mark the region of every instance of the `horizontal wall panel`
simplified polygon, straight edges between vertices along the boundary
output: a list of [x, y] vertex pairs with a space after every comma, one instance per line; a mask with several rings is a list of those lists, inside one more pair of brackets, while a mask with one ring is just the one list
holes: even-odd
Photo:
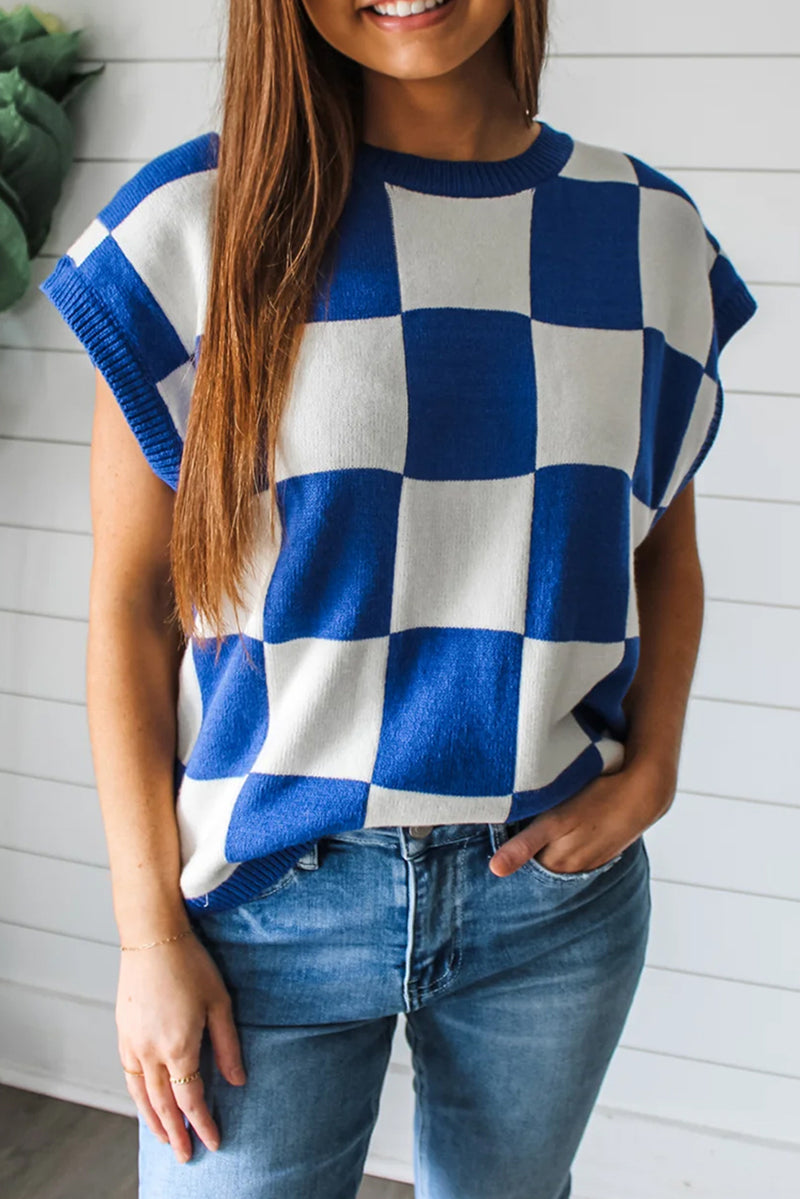
[[91, 755], [86, 708], [82, 705], [0, 694], [0, 770], [42, 778], [93, 786], [95, 782]]
[[693, 693], [706, 698], [733, 700], [740, 702], [770, 704], [800, 708], [800, 609], [773, 607], [708, 600], [705, 606], [705, 617], [695, 675], [692, 684]]
[[0, 439], [0, 524], [77, 533], [91, 533], [90, 491], [89, 486], [90, 451], [88, 446]]
[[106, 1096], [110, 1110], [135, 1112], [136, 1108], [128, 1093], [118, 1051], [118, 1037], [113, 1005], [95, 1003], [11, 983], [0, 982], [0, 1071], [4, 1080], [15, 1068], [32, 1078], [39, 1074], [46, 1094], [48, 1085], [84, 1088], [93, 1092], [98, 1105], [106, 1106]]
[[730, 703], [689, 696], [677, 784], [681, 790], [800, 806], [800, 792], [796, 781], [800, 775], [800, 711], [744, 703]]
[[[615, 56], [561, 58], [550, 62], [544, 70], [540, 116], [584, 141], [616, 146], [664, 169], [699, 167], [705, 169], [800, 170], [800, 140], [795, 135], [796, 115], [800, 101], [800, 76], [795, 59], [740, 56], [635, 57]], [[757, 97], [757, 103], [747, 103], [747, 97]], [[722, 24], [726, 14], [717, 17]]]
[[797, 396], [766, 395], [753, 393], [739, 394], [726, 389], [722, 419], [715, 443], [695, 479], [695, 494], [703, 494], [800, 503], [800, 472], [797, 465], [797, 446], [800, 442], [800, 388]]
[[751, 1199], [761, 1191], [770, 1196], [793, 1199], [800, 1164], [795, 1147], [752, 1139], [726, 1137], [705, 1128], [694, 1128], [599, 1107], [594, 1111], [580, 1144], [573, 1171], [575, 1199], [673, 1199], [686, 1193], [696, 1199]]
[[11, 982], [113, 1005], [116, 998], [120, 953], [118, 944], [102, 944], [83, 936], [65, 936], [33, 928], [5, 923], [0, 919], [0, 980]]
[[78, 352], [59, 352], [36, 349], [0, 348], [0, 375], [3, 381], [3, 397], [0, 406], [0, 436], [4, 437], [71, 442], [89, 445], [91, 438], [95, 384], [94, 368], [87, 354], [78, 344]]
[[0, 526], [0, 559], [6, 566], [0, 574], [0, 608], [26, 612], [36, 616], [51, 616], [87, 621], [89, 611], [89, 584], [91, 571], [93, 542], [90, 535], [46, 531]]
[[113, 945], [120, 943], [113, 912], [110, 872], [105, 868], [4, 849], [0, 849], [0, 917], [5, 922]]
[[[800, 843], [800, 808], [692, 793], [678, 790], [669, 810], [645, 831], [645, 839], [653, 879], [796, 901], [800, 900], [800, 872], [797, 868], [796, 848]], [[798, 969], [796, 985], [800, 987], [800, 973]], [[800, 952], [799, 936], [796, 949]]]
[[787, 1038], [786, 1030], [798, 1027], [800, 1016], [800, 990], [793, 991], [645, 967], [621, 1041], [628, 1047], [755, 1071], [764, 1071], [800, 1080], [800, 1038]]
[[67, 23], [70, 29], [82, 28], [84, 32], [80, 45], [83, 57], [95, 56], [101, 59], [186, 59], [215, 57], [224, 52], [225, 40], [219, 36], [225, 29], [225, 5], [223, 0], [201, 0], [197, 3], [165, 3], [161, 0], [139, 0], [135, 6], [109, 4], [107, 0], [81, 0], [79, 11], [71, 16]]
[[551, 9], [552, 49], [559, 53], [592, 55], [619, 54], [643, 55], [799, 53], [800, 49], [800, 12], [792, 0], [767, 0], [758, 8], [758, 19], [754, 21], [752, 9], [740, 4], [722, 4], [717, 0], [705, 0], [699, 4], [691, 0], [673, 0], [667, 5], [643, 5], [635, 0], [603, 0], [601, 4], [586, 3], [581, 0], [559, 0]]
[[[205, 61], [182, 61], [108, 62], [105, 69], [72, 103], [71, 112], [76, 128], [75, 154], [79, 158], [124, 159], [148, 159], [172, 146], [220, 126], [219, 108], [222, 64], [215, 60]], [[95, 63], [87, 60], [85, 66], [92, 67]]]
[[[713, 889], [707, 886], [701, 889], [676, 883], [652, 881], [653, 908], [647, 962], [653, 967], [715, 977], [719, 979], [796, 991], [800, 996], [800, 902]], [[778, 870], [786, 873], [793, 855], [789, 849], [779, 850], [762, 835], [751, 852], [754, 857], [766, 857], [769, 847], [771, 860], [778, 859]], [[740, 885], [750, 891], [754, 886], [746, 874]]]
[[0, 794], [2, 798], [0, 809], [0, 844], [5, 848], [67, 859], [102, 867], [109, 865], [98, 794], [95, 788], [20, 775], [0, 774]]
[[[771, 1141], [781, 1141], [800, 1146], [800, 1080], [779, 1074], [649, 1052], [642, 1052], [620, 1044], [612, 1061], [597, 1100], [607, 1107], [724, 1131], [744, 1137], [758, 1137]], [[683, 1009], [673, 1017], [668, 1012], [662, 1017], [672, 1024]]]
[[763, 503], [698, 496], [696, 506], [697, 539], [705, 581], [706, 600], [717, 599], [737, 600], [765, 605], [776, 604], [800, 606], [800, 553], [786, 554], [786, 546], [800, 547], [800, 504]]
[[88, 626], [86, 622], [0, 611], [0, 639], [6, 647], [4, 654], [0, 656], [0, 690], [28, 696], [81, 704], [86, 700], [86, 661]]

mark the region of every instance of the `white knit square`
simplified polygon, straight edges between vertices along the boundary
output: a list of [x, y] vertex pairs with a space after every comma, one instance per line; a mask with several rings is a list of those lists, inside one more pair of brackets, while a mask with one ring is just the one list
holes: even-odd
[[520, 685], [517, 750], [514, 791], [528, 790], [547, 786], [591, 744], [591, 740], [571, 714], [572, 710], [595, 685], [621, 663], [625, 643], [551, 642], [525, 638], [523, 642]]
[[247, 776], [232, 777], [223, 779], [200, 780], [184, 775], [177, 794], [175, 810], [180, 839], [182, 868], [180, 878], [180, 887], [185, 897], [194, 898], [221, 885], [233, 874], [236, 867], [225, 858], [225, 846], [232, 813]]
[[666, 491], [661, 501], [662, 507], [670, 504], [690, 467], [693, 463], [707, 436], [715, 410], [719, 382], [703, 373], [677, 460]]
[[308, 637], [277, 643], [264, 643], [269, 714], [266, 740], [251, 770], [255, 773], [291, 774], [368, 781], [372, 775], [380, 732], [389, 641], [388, 636], [347, 641]]
[[445, 307], [504, 310], [530, 315], [530, 234], [532, 193], [530, 189], [511, 195], [491, 197], [463, 197], [428, 195], [408, 190], [398, 185], [386, 185], [392, 208], [402, 309]]
[[181, 440], [185, 441], [192, 391], [196, 374], [196, 369], [193, 361], [189, 359], [180, 365], [156, 384], [157, 389], [165, 403]]
[[79, 267], [85, 260], [109, 234], [108, 229], [99, 218], [95, 217], [71, 245], [67, 252]]
[[[193, 354], [196, 336], [202, 332], [208, 279], [211, 222], [210, 217], [215, 171], [200, 171], [164, 183], [139, 201], [129, 214], [114, 227], [112, 235], [142, 280], [149, 289], [189, 355]], [[153, 229], [158, 231], [157, 246], [153, 242]]]
[[458, 823], [496, 823], [505, 821], [508, 817], [512, 802], [512, 795], [488, 796], [473, 796], [447, 795], [382, 787], [373, 783], [369, 789], [364, 823], [364, 827], [376, 827]]
[[709, 353], [713, 329], [713, 314], [707, 268], [707, 238], [702, 221], [696, 209], [684, 198], [673, 192], [651, 188], [640, 188], [639, 248], [644, 325], [660, 330], [672, 347], [705, 365]]
[[469, 480], [421, 480], [407, 477], [403, 479], [398, 519], [391, 625], [392, 632], [418, 627], [463, 627], [524, 632], [534, 481], [533, 473], [509, 478]]
[[402, 473], [405, 459], [408, 418], [404, 348], [400, 315], [362, 319], [310, 322], [305, 326], [286, 409], [281, 422], [276, 459], [276, 481], [313, 472], [352, 468], [378, 468]]
[[643, 361], [643, 335], [641, 330], [596, 329], [558, 325], [532, 320], [537, 413], [536, 442], [536, 467], [576, 463], [616, 467], [632, 475], [638, 453]]

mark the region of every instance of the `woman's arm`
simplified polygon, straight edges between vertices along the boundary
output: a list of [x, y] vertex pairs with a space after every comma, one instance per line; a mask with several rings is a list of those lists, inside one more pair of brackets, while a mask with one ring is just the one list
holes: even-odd
[[685, 713], [702, 631], [704, 588], [696, 541], [693, 484], [692, 480], [669, 506], [635, 553], [635, 579], [639, 609], [640, 650], [636, 673], [622, 705], [629, 722], [624, 768], [597, 777], [571, 797], [535, 817], [491, 857], [492, 872], [505, 876], [547, 847], [539, 862], [555, 872], [576, 872], [595, 868], [620, 853], [670, 808], [674, 797]]
[[166, 622], [170, 607], [169, 541], [171, 532], [174, 492], [152, 472], [103, 376], [97, 371], [90, 472], [93, 549], [87, 665], [87, 705], [94, 766], [109, 855], [115, 914], [122, 944], [137, 944], [168, 936], [187, 927], [188, 922], [179, 887], [180, 851], [174, 807], [173, 763], [176, 731], [177, 673], [183, 638]]
[[639, 609], [640, 651], [636, 674], [622, 704], [629, 726], [626, 748], [626, 762], [647, 761], [656, 770], [677, 775], [686, 710], [702, 632], [704, 605], [704, 583], [696, 539], [694, 484], [692, 479], [676, 498], [635, 552], [635, 572]]
[[199, 1068], [202, 1034], [207, 1024], [217, 1066], [228, 1081], [237, 1086], [246, 1082], [231, 1000], [215, 963], [195, 935], [153, 944], [191, 927], [180, 887], [181, 855], [174, 796], [178, 668], [184, 639], [170, 621], [172, 591], [169, 555], [174, 492], [153, 473], [103, 376], [97, 371], [90, 474], [94, 552], [91, 575], [87, 686], [89, 723], [95, 772], [110, 861], [114, 909], [122, 945], [147, 948], [121, 954], [116, 1013], [120, 1057], [129, 1091], [152, 1132], [171, 1147], [180, 1162], [191, 1158], [191, 1142], [184, 1115], [207, 1146], [216, 1150], [221, 1137], [205, 1101], [202, 1077], [175, 1084], [169, 1080], [193, 1075]]

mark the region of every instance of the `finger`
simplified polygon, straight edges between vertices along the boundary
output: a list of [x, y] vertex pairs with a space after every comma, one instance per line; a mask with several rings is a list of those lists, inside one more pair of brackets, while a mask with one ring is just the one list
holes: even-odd
[[235, 1085], [241, 1085], [247, 1080], [242, 1060], [240, 1042], [233, 1015], [230, 999], [227, 995], [224, 999], [209, 1006], [207, 1020], [209, 1034], [216, 1062], [220, 1071], [227, 1081]]
[[537, 853], [554, 838], [553, 829], [543, 820], [535, 819], [516, 834], [508, 839], [490, 859], [490, 866], [494, 873], [504, 877], [512, 873]]
[[211, 1150], [216, 1150], [219, 1146], [220, 1140], [219, 1131], [209, 1111], [204, 1096], [204, 1083], [201, 1075], [190, 1078], [197, 1072], [197, 1068], [187, 1056], [170, 1060], [168, 1064], [170, 1079], [192, 1078], [186, 1083], [171, 1081], [171, 1086], [175, 1101], [179, 1109], [187, 1118], [202, 1142]]
[[164, 1143], [168, 1143], [169, 1138], [162, 1123], [150, 1102], [146, 1087], [145, 1078], [138, 1075], [132, 1075], [126, 1071], [125, 1077], [128, 1090], [144, 1120], [147, 1126], [156, 1137]]
[[187, 1162], [191, 1157], [191, 1139], [183, 1118], [183, 1114], [176, 1101], [172, 1085], [169, 1080], [169, 1071], [164, 1063], [153, 1061], [144, 1063], [146, 1085], [150, 1103], [167, 1132], [170, 1143], [179, 1162]]

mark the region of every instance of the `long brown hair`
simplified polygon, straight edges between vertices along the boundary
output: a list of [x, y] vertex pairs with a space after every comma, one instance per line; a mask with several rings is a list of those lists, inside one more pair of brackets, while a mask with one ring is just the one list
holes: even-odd
[[[213, 205], [207, 305], [174, 508], [171, 550], [175, 618], [185, 638], [197, 633], [196, 616], [219, 639], [228, 603], [237, 617], [243, 600], [242, 581], [260, 535], [256, 522], [265, 512], [252, 501], [267, 490], [266, 531], [270, 538], [283, 536], [283, 519], [272, 482], [279, 423], [299, 345], [331, 237], [347, 198], [362, 115], [361, 66], [327, 43], [312, 24], [300, 0], [229, 0], [221, 124]], [[501, 27], [511, 79], [522, 106], [535, 118], [548, 32], [546, 0], [515, 0]]]

